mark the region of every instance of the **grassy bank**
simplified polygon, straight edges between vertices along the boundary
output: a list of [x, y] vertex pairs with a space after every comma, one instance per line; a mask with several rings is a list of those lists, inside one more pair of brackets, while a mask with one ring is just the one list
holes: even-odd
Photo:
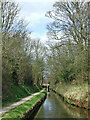
[[63, 83], [64, 84], [60, 84], [56, 85], [54, 89], [55, 91], [63, 96], [64, 96], [65, 99], [68, 103], [77, 105], [78, 106], [88, 108], [88, 95], [89, 97], [88, 90], [88, 83], [81, 84], [77, 85], [73, 84], [69, 84]]
[[26, 97], [36, 92], [39, 92], [40, 90], [41, 89], [37, 86], [30, 86], [26, 85], [20, 86], [21, 85], [18, 86], [12, 85], [10, 89], [9, 87], [9, 93], [7, 94], [8, 93], [4, 94], [6, 93], [3, 94], [2, 105], [4, 107], [12, 104], [13, 103], [18, 101], [25, 97]]
[[[9, 111], [9, 112], [4, 114], [2, 117], [3, 118], [10, 118], [14, 119], [15, 118], [19, 119], [20, 118], [24, 116], [22, 115], [32, 108], [32, 106], [34, 106], [36, 102], [40, 100], [46, 93], [46, 91], [43, 92], [39, 94], [40, 95], [35, 96], [31, 99], [27, 101], [23, 104], [19, 106], [14, 109]], [[3, 120], [3, 119], [2, 118], [2, 120]]]

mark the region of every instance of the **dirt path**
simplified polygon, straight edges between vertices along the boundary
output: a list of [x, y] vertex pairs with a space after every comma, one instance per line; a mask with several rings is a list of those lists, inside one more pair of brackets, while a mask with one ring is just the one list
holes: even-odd
[[9, 110], [13, 109], [18, 106], [29, 100], [33, 97], [39, 94], [45, 90], [41, 90], [41, 91], [33, 94], [25, 98], [24, 98], [17, 102], [7, 107], [2, 108], [1, 112], [0, 110], [0, 115], [4, 114], [4, 113], [9, 111]]

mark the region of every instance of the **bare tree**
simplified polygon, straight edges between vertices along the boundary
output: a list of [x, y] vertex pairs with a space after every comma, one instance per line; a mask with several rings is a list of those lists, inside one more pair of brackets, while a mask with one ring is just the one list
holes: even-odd
[[46, 14], [46, 16], [51, 18], [55, 21], [54, 22], [48, 25], [47, 26], [48, 31], [48, 35], [50, 39], [63, 40], [68, 39], [68, 38], [74, 41], [74, 42], [83, 46], [84, 45], [87, 49], [87, 39], [88, 31], [87, 33], [88, 23], [88, 10], [87, 3], [83, 1], [81, 2], [74, 1], [68, 2], [62, 1], [64, 2], [57, 2], [53, 5], [54, 9], [52, 11], [48, 11]]

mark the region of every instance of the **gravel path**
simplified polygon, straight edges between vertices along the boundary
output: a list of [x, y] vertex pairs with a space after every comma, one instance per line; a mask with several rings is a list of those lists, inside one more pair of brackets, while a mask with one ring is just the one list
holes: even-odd
[[4, 113], [9, 111], [9, 110], [13, 109], [18, 106], [29, 100], [33, 97], [39, 94], [45, 90], [41, 90], [41, 91], [33, 94], [25, 98], [24, 98], [17, 102], [7, 107], [2, 108], [1, 112], [0, 110], [0, 115], [4, 114]]

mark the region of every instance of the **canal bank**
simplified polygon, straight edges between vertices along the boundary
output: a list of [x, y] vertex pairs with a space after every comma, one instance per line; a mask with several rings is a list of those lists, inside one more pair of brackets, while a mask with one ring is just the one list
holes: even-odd
[[81, 109], [66, 103], [66, 102], [63, 101], [62, 97], [61, 97], [52, 91], [49, 91], [51, 92], [47, 94], [47, 99], [46, 97], [45, 101], [40, 108], [35, 117], [36, 118], [47, 118], [45, 119], [54, 118], [52, 119], [57, 118], [63, 118], [61, 119], [68, 118], [85, 118], [85, 120], [88, 120], [88, 111], [83, 109]]
[[47, 94], [46, 90], [45, 90], [41, 92], [35, 96], [33, 96], [33, 97], [22, 104], [18, 106], [13, 109], [10, 110], [4, 114], [0, 116], [0, 117], [2, 120], [5, 119], [10, 119], [8, 118], [13, 119], [15, 119], [13, 118], [18, 119], [29, 119], [33, 118], [35, 113], [38, 109], [40, 106], [44, 101], [46, 97], [46, 92]]
[[30, 120], [28, 119], [33, 120], [41, 105], [42, 105], [46, 98], [46, 93], [40, 98], [41, 99], [37, 101], [31, 108], [32, 109], [30, 109], [24, 113], [23, 117], [19, 118], [22, 120]]
[[60, 85], [54, 86], [56, 87], [51, 89], [57, 94], [62, 97], [64, 101], [74, 106], [89, 110], [90, 110], [90, 106], [88, 104], [89, 93], [88, 90], [88, 85], [86, 84], [80, 85], [76, 86], [78, 85], [74, 85], [66, 84], [62, 85], [58, 84]]

